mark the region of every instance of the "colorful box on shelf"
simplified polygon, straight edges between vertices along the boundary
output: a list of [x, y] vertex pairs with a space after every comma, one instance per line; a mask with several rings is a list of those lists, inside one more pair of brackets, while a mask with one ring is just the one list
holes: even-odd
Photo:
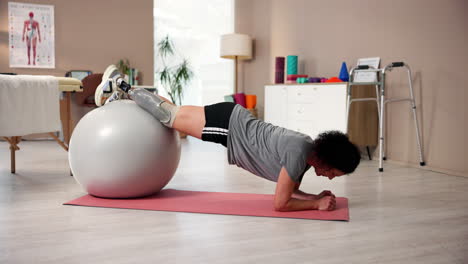
[[246, 108], [249, 109], [255, 109], [256, 107], [257, 99], [256, 95], [245, 95]]
[[322, 78], [320, 77], [310, 77], [308, 80], [309, 83], [320, 83]]
[[275, 72], [275, 84], [279, 84], [284, 83], [284, 72]]
[[230, 102], [235, 103], [234, 96], [232, 95], [225, 95], [224, 97], [224, 101], [226, 102]]
[[308, 76], [308, 75], [292, 74], [288, 75], [287, 76], [287, 82], [290, 83], [296, 83], [297, 79], [300, 78], [307, 78]]
[[332, 77], [330, 78], [324, 82], [328, 83], [341, 82], [343, 82], [342, 80], [337, 77]]
[[287, 80], [290, 81], [296, 81], [298, 77], [299, 78], [307, 78], [308, 76], [308, 75], [292, 74], [291, 75], [287, 75]]
[[245, 94], [243, 93], [236, 93], [238, 94], [234, 94], [234, 99], [236, 104], [239, 104], [245, 108], [246, 106]]
[[243, 93], [238, 93], [233, 95], [228, 95], [224, 96], [224, 101], [227, 102], [233, 102], [237, 104], [239, 104], [245, 108], [250, 109], [256, 109], [257, 97], [256, 95], [246, 95]]
[[298, 56], [296, 55], [288, 55], [287, 58], [287, 74], [290, 75], [296, 75], [298, 71]]
[[276, 57], [275, 60], [275, 84], [284, 83], [284, 77], [285, 61], [285, 57]]

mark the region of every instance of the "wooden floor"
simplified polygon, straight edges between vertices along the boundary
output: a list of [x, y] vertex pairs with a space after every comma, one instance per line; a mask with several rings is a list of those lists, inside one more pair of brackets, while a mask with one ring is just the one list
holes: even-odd
[[[364, 161], [355, 174], [333, 180], [315, 176], [311, 170], [304, 179], [303, 190], [313, 192], [330, 189], [340, 196], [349, 197], [351, 222], [340, 222], [182, 213], [63, 206], [62, 203], [85, 194], [69, 175], [67, 154], [54, 142], [22, 142], [17, 157], [17, 175], [9, 173], [9, 151], [6, 143], [0, 141], [0, 263], [242, 263], [468, 263], [468, 179], [418, 169], [386, 164], [385, 173], [378, 173], [375, 162]], [[227, 164], [225, 150], [219, 146], [190, 139], [184, 141], [180, 167], [169, 187], [191, 190], [258, 193], [274, 193], [274, 184]]]

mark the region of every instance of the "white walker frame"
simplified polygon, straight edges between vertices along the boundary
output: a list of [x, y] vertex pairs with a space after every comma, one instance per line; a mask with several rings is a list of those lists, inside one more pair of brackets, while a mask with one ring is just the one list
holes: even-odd
[[[381, 69], [376, 69], [366, 65], [362, 65], [355, 67], [350, 70], [350, 78], [347, 90], [347, 99], [346, 114], [347, 118], [346, 123], [346, 131], [348, 131], [349, 112], [351, 103], [362, 101], [375, 101], [377, 106], [379, 121], [379, 171], [383, 172], [383, 160], [386, 160], [385, 151], [384, 131], [385, 113], [385, 104], [387, 103], [394, 102], [409, 101], [411, 105], [416, 132], [418, 152], [419, 150], [420, 165], [424, 167], [425, 163], [423, 156], [419, 125], [417, 118], [416, 107], [413, 88], [412, 85], [412, 79], [410, 67], [405, 62], [393, 62]], [[409, 88], [410, 92], [410, 97], [406, 98], [390, 99], [385, 99], [385, 83], [386, 73], [397, 67], [405, 67], [407, 71], [408, 75]], [[376, 90], [376, 98], [361, 98], [351, 99], [351, 88], [356, 85], [374, 85]], [[376, 82], [354, 82], [355, 74], [359, 72], [374, 72], [377, 76]]]

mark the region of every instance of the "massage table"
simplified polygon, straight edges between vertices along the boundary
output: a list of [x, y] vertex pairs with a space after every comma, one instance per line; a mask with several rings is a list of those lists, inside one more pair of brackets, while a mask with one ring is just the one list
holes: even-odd
[[[83, 92], [83, 86], [81, 81], [75, 78], [46, 76], [20, 75], [0, 75], [0, 136], [8, 142], [10, 146], [11, 166], [11, 173], [15, 173], [16, 169], [15, 162], [15, 152], [19, 150], [18, 144], [23, 136], [36, 133], [46, 133], [54, 139], [61, 147], [67, 151], [72, 127], [71, 114], [71, 93], [79, 92]], [[62, 124], [60, 120], [60, 93], [64, 92], [66, 122]], [[64, 133], [64, 141], [59, 139], [54, 132], [60, 131], [61, 126]]]

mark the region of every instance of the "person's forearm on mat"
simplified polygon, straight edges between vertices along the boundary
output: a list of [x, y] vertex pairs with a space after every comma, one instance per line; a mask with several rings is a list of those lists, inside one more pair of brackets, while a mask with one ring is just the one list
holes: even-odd
[[317, 200], [319, 198], [318, 195], [314, 194], [307, 193], [302, 191], [298, 189], [295, 189], [291, 197], [296, 199], [305, 200]]
[[331, 191], [327, 190], [325, 190], [318, 194], [312, 194], [304, 192], [298, 189], [298, 185], [291, 196], [293, 198], [304, 200], [317, 200], [326, 196], [331, 196], [335, 197], [335, 196]]
[[286, 203], [278, 207], [275, 207], [275, 210], [278, 211], [283, 212], [292, 211], [313, 210], [317, 210], [319, 209], [317, 200], [302, 200], [294, 198], [290, 198]]
[[336, 204], [334, 196], [329, 196], [321, 198], [317, 200], [302, 200], [291, 197], [296, 189], [297, 191], [297, 184], [290, 177], [287, 172], [285, 168], [283, 167], [280, 172], [277, 183], [276, 188], [274, 200], [274, 206], [276, 211], [283, 211], [281, 212], [290, 211], [313, 210], [333, 210]]
[[290, 197], [286, 202], [278, 202], [280, 203], [275, 202], [275, 210], [283, 212], [292, 211], [312, 210], [331, 211], [336, 208], [336, 202], [335, 197], [331, 196], [327, 196], [314, 200], [302, 200]]

